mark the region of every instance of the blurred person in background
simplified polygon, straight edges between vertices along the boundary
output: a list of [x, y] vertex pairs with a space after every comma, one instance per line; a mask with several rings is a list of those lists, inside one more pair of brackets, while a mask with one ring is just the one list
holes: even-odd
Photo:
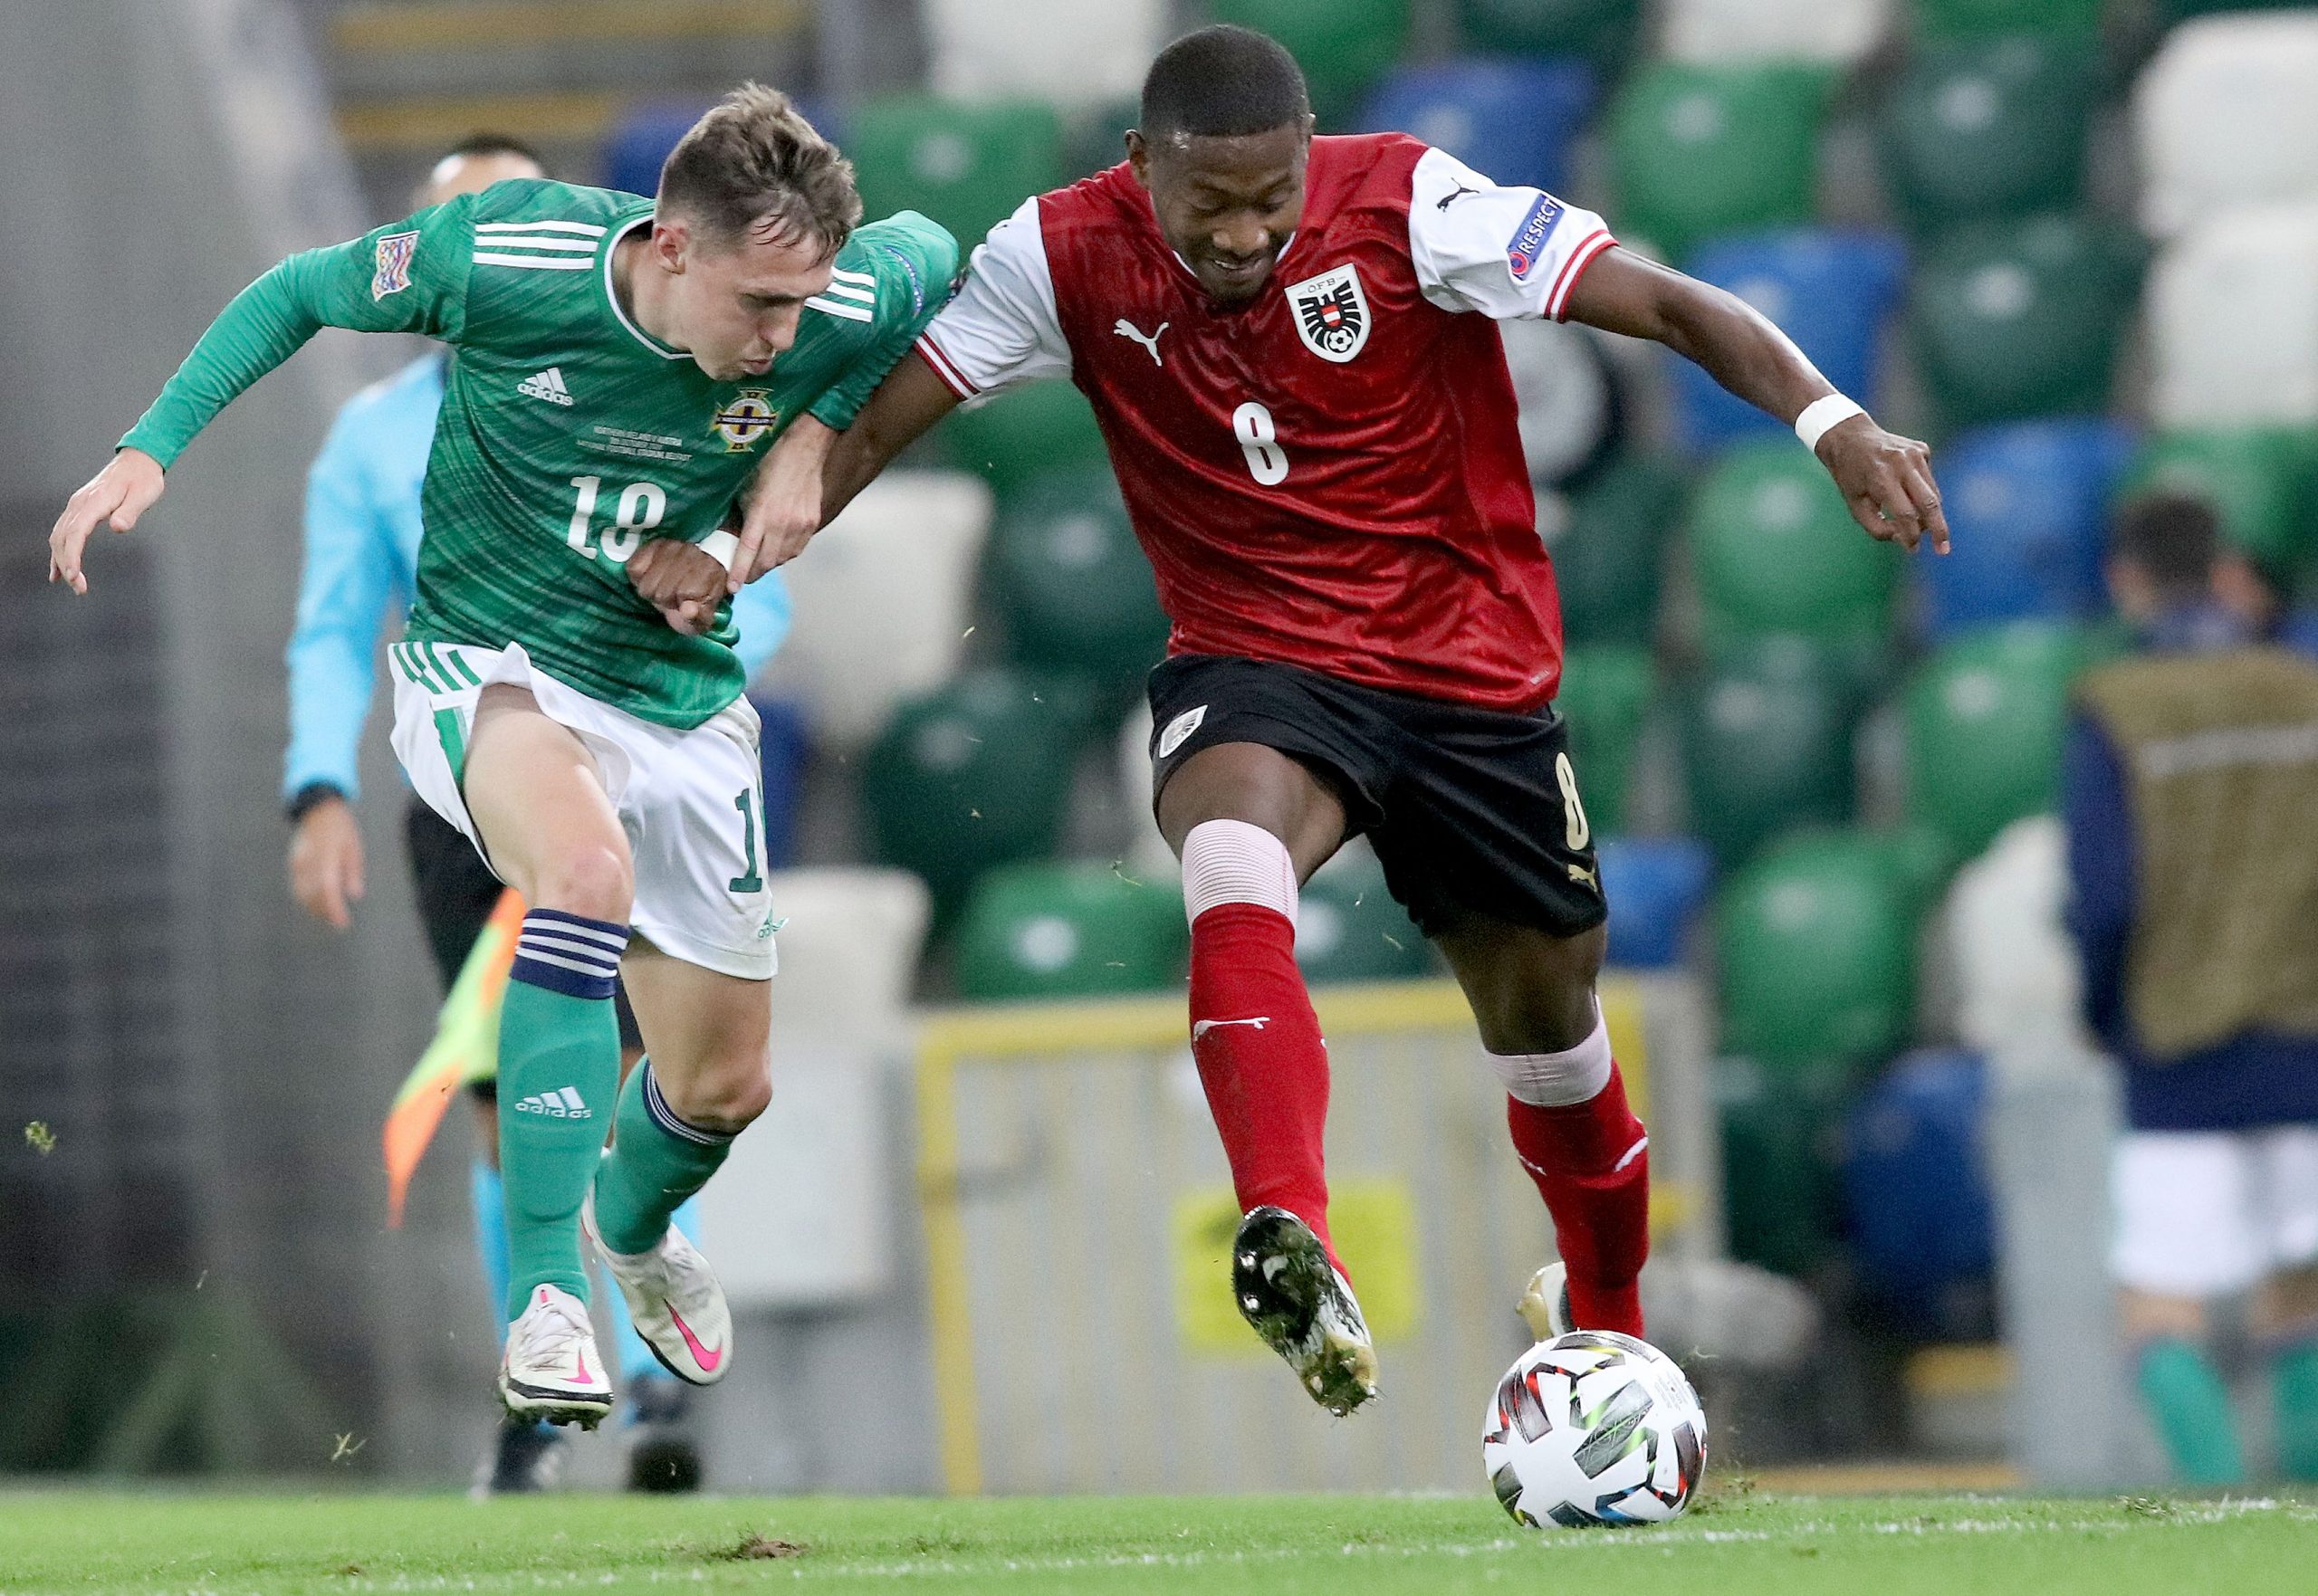
[[[292, 828], [288, 864], [292, 895], [320, 921], [342, 932], [365, 889], [366, 861], [352, 804], [359, 798], [358, 749], [374, 690], [377, 647], [390, 619], [398, 628], [413, 602], [421, 528], [419, 501], [452, 351], [441, 347], [354, 397], [343, 406], [310, 472], [304, 524], [304, 560], [297, 621], [287, 651], [290, 731], [283, 794]], [[408, 864], [427, 944], [445, 989], [455, 979], [503, 889], [472, 845], [414, 794], [407, 800], [404, 828]], [[630, 1392], [629, 1485], [635, 1488], [690, 1488], [699, 1482], [698, 1453], [685, 1428], [685, 1387], [658, 1366], [614, 1293], [608, 1295]], [[483, 1080], [470, 1089], [478, 1135], [471, 1186], [478, 1251], [493, 1304], [504, 1299], [510, 1266], [504, 1199], [499, 1174], [496, 1082]], [[413, 200], [422, 208], [508, 180], [546, 177], [541, 158], [518, 139], [478, 133], [445, 152]], [[509, 1418], [477, 1475], [477, 1489], [496, 1494], [551, 1486], [562, 1465], [560, 1437], [552, 1426]], [[739, 655], [752, 676], [777, 648], [790, 626], [786, 585], [756, 583], [733, 602]], [[644, 1053], [640, 1033], [623, 990], [617, 1002], [624, 1075]], [[678, 1227], [694, 1234], [694, 1204], [677, 1209]]]
[[2064, 760], [2072, 928], [2080, 945], [2087, 1018], [2122, 1071], [2126, 1130], [2112, 1156], [2113, 1272], [2139, 1391], [2181, 1479], [2222, 1486], [2246, 1477], [2244, 1449], [2214, 1349], [2214, 1307], [2247, 1293], [2246, 1331], [2272, 1365], [2279, 1468], [2293, 1479], [2318, 1479], [2318, 663], [2262, 640], [2221, 548], [2215, 512], [2198, 499], [2166, 492], [2127, 505], [2112, 533], [2108, 580], [2119, 610], [2136, 630], [2135, 651], [2083, 679]]

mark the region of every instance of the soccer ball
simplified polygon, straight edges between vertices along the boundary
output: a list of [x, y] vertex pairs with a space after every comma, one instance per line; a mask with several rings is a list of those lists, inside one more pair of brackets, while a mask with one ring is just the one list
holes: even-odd
[[1518, 1361], [1498, 1386], [1485, 1419], [1482, 1460], [1497, 1496], [1511, 1516], [1528, 1527], [1620, 1524], [1667, 1521], [1685, 1511], [1702, 1477], [1708, 1430], [1702, 1409], [1689, 1381], [1669, 1357], [1638, 1339], [1612, 1332], [1579, 1331], [1535, 1345]]

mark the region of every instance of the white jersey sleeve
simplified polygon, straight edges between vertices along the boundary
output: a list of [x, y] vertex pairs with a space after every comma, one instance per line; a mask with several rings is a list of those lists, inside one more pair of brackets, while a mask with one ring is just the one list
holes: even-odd
[[1475, 311], [1497, 319], [1565, 319], [1570, 292], [1589, 263], [1615, 243], [1602, 218], [1537, 188], [1499, 186], [1435, 148], [1422, 156], [1413, 169], [1409, 218], [1410, 248], [1421, 289], [1428, 301], [1451, 312]]
[[1053, 284], [1044, 247], [1038, 198], [1034, 196], [997, 225], [973, 252], [964, 283], [918, 339], [917, 348], [933, 369], [963, 398], [1033, 380], [1069, 377], [1073, 363], [1057, 313]]

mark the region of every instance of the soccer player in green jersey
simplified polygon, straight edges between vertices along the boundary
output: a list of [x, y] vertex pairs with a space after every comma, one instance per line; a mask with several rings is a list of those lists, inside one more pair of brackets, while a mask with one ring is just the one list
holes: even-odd
[[[529, 907], [502, 1014], [500, 1138], [512, 1264], [500, 1389], [511, 1413], [593, 1426], [613, 1394], [589, 1326], [580, 1227], [589, 1223], [639, 1331], [672, 1372], [706, 1385], [730, 1368], [731, 1321], [714, 1276], [669, 1217], [722, 1163], [733, 1136], [766, 1107], [773, 918], [761, 866], [759, 741], [724, 604], [666, 615], [637, 593], [623, 567], [656, 539], [701, 544], [730, 560], [739, 542], [718, 528], [774, 438], [802, 416], [839, 432], [944, 299], [957, 263], [954, 240], [914, 214], [863, 226], [850, 166], [777, 91], [749, 85], [707, 113], [668, 158], [655, 200], [541, 180], [504, 182], [276, 266], [229, 304], [100, 474], [73, 495], [51, 535], [51, 577], [85, 594], [84, 547], [101, 523], [126, 532], [161, 494], [165, 472], [216, 412], [324, 326], [428, 334], [455, 349], [426, 478], [416, 607], [394, 658], [397, 752], [419, 795], [472, 840]], [[649, 1053], [621, 1088], [611, 991], [622, 974]], [[780, 530], [761, 511], [751, 533]]]

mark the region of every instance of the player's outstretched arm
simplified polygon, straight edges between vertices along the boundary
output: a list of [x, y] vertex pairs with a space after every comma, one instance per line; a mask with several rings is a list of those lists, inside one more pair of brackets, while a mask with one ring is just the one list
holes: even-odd
[[85, 594], [88, 587], [82, 565], [83, 550], [100, 524], [108, 524], [118, 534], [132, 530], [143, 511], [160, 497], [164, 487], [164, 469], [153, 457], [135, 448], [122, 448], [99, 473], [73, 493], [53, 528], [50, 541], [49, 581], [65, 581], [76, 594]]
[[[1779, 329], [1733, 294], [1624, 251], [1611, 247], [1592, 263], [1570, 292], [1566, 318], [1605, 330], [1659, 342], [1702, 367], [1725, 388], [1792, 425], [1819, 400], [1837, 397], [1833, 387]], [[1938, 552], [1949, 551], [1949, 533], [1924, 443], [1887, 432], [1861, 411], [1827, 428], [1815, 441], [1815, 453], [1834, 480], [1856, 521], [1873, 536], [1913, 550], [1927, 538]]]
[[923, 357], [902, 358], [844, 433], [838, 435], [820, 474], [819, 525], [831, 521], [905, 447], [927, 432], [961, 402], [957, 394], [936, 375]]

